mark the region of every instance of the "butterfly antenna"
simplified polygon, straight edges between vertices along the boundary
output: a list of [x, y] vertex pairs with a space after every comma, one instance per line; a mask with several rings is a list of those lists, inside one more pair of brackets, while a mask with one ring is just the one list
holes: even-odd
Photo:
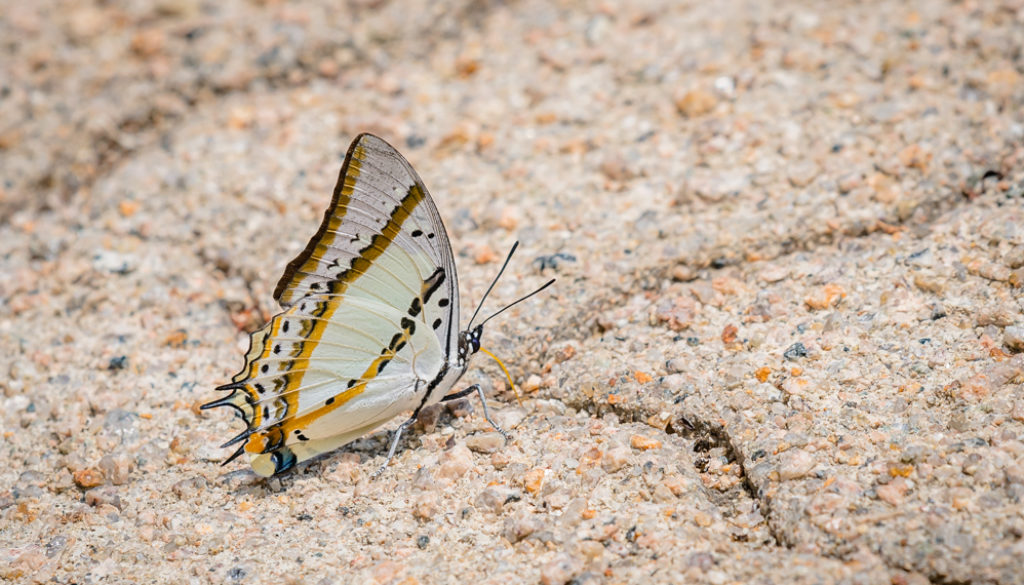
[[528, 299], [544, 290], [554, 283], [556, 279], [553, 278], [539, 288], [504, 307], [486, 318], [480, 325], [481, 326], [490, 320], [512, 307]]
[[473, 321], [474, 321], [483, 305], [487, 297], [506, 268], [510, 261], [520, 242], [516, 241], [512, 246], [501, 268], [491, 283], [478, 304], [474, 313], [466, 329], [471, 330]]

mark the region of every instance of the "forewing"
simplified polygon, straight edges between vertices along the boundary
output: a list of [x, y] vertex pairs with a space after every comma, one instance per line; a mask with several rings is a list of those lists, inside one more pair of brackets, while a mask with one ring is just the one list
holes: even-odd
[[[421, 179], [402, 155], [382, 139], [369, 134], [361, 134], [350, 146], [331, 201], [319, 229], [301, 253], [289, 263], [275, 290], [275, 297], [285, 309], [306, 295], [324, 291], [332, 282], [352, 271], [361, 271], [370, 241], [383, 235], [383, 245], [393, 245], [414, 255], [422, 254], [443, 273], [442, 294], [436, 299], [447, 298], [450, 304], [430, 312], [443, 321], [438, 331], [448, 352], [453, 352], [457, 344], [458, 312], [458, 283], [450, 243], [440, 216]], [[400, 228], [392, 232], [388, 229], [396, 215], [406, 213]], [[411, 195], [416, 204], [408, 205]], [[380, 287], [376, 282], [366, 286]]]

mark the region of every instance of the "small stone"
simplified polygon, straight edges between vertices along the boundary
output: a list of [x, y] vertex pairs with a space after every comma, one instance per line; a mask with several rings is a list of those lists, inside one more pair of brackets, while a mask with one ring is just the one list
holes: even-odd
[[906, 493], [908, 489], [908, 485], [906, 480], [900, 477], [884, 485], [879, 486], [876, 490], [877, 497], [882, 500], [894, 506], [899, 506], [904, 502]]
[[405, 566], [394, 561], [390, 560], [385, 560], [372, 567], [371, 573], [375, 582], [380, 584], [396, 582], [407, 570]]
[[685, 264], [677, 264], [671, 268], [671, 276], [673, 280], [684, 282], [688, 282], [696, 279], [699, 274], [695, 269]]
[[1024, 245], [1018, 245], [1005, 254], [1003, 258], [1003, 263], [1011, 269], [1016, 269], [1024, 266]]
[[765, 283], [773, 283], [781, 281], [789, 276], [789, 268], [784, 266], [771, 266], [764, 269], [758, 274], [758, 278]]
[[54, 558], [60, 555], [66, 548], [68, 544], [68, 537], [63, 535], [56, 535], [45, 545], [45, 555], [49, 558]]
[[492, 418], [497, 425], [506, 431], [510, 431], [519, 425], [525, 418], [527, 414], [523, 408], [517, 407], [510, 407], [498, 410], [492, 413]]
[[641, 435], [633, 435], [630, 440], [631, 445], [634, 449], [643, 450], [659, 449], [662, 445], [661, 441]]
[[1003, 343], [1011, 350], [1019, 352], [1024, 351], [1024, 326], [1018, 325], [1009, 326], [1004, 329], [1004, 336]]
[[786, 349], [783, 355], [786, 360], [790, 361], [794, 361], [800, 358], [807, 357], [808, 355], [808, 351], [802, 342], [796, 342]]
[[815, 458], [808, 452], [800, 449], [788, 451], [782, 455], [779, 467], [779, 478], [783, 481], [800, 478], [809, 474], [816, 465]]
[[666, 361], [666, 367], [669, 373], [680, 373], [686, 371], [687, 364], [686, 360], [679, 358], [674, 358]]
[[442, 457], [442, 462], [437, 474], [437, 478], [453, 480], [463, 476], [468, 471], [474, 466], [472, 455], [470, 451], [465, 445], [460, 443], [445, 452]]
[[428, 520], [434, 517], [437, 513], [439, 509], [439, 499], [436, 493], [427, 491], [417, 496], [412, 505], [412, 512], [414, 517], [421, 520]]
[[976, 314], [976, 325], [980, 327], [991, 325], [998, 327], [1008, 327], [1012, 325], [1022, 316], [1015, 311], [1007, 307], [994, 307], [983, 309]]
[[[33, 546], [17, 555], [17, 558], [12, 561], [8, 561], [9, 557], [5, 558], [4, 566], [0, 566], [0, 576], [6, 580], [17, 581], [19, 577], [26, 577], [31, 575], [38, 577], [46, 564], [47, 558], [39, 546]], [[5, 557], [9, 554], [19, 549], [5, 549]], [[33, 582], [43, 582], [41, 581], [33, 580]], [[22, 582], [29, 582], [23, 579]]]
[[491, 465], [497, 470], [502, 470], [511, 462], [511, 458], [508, 453], [501, 451], [497, 451], [491, 455]]
[[540, 572], [540, 580], [543, 585], [564, 585], [570, 581], [580, 570], [579, 563], [572, 557], [565, 553], [559, 553], [553, 559], [542, 566]]
[[131, 460], [124, 456], [116, 456], [108, 454], [100, 459], [98, 466], [108, 480], [115, 485], [122, 485], [128, 482], [129, 475], [132, 465]]
[[805, 303], [811, 310], [822, 310], [833, 306], [846, 296], [843, 288], [837, 284], [831, 283], [814, 291], [805, 298]]
[[622, 158], [617, 156], [613, 156], [604, 160], [600, 165], [600, 171], [610, 180], [620, 182], [630, 179], [634, 176], [634, 172], [630, 169]]
[[505, 444], [505, 439], [499, 432], [486, 432], [468, 436], [465, 441], [466, 446], [472, 451], [480, 453], [494, 453], [501, 449]]
[[104, 481], [104, 477], [101, 471], [90, 468], [86, 468], [74, 472], [73, 477], [75, 484], [82, 488], [92, 488], [101, 485]]
[[840, 177], [837, 182], [837, 186], [840, 192], [841, 193], [846, 194], [863, 185], [863, 178], [861, 174], [857, 173], [850, 173]]
[[548, 470], [541, 468], [535, 468], [525, 473], [523, 477], [523, 485], [527, 492], [533, 494], [537, 494], [542, 487]]
[[683, 476], [676, 474], [669, 474], [664, 477], [661, 484], [668, 489], [674, 496], [678, 497], [685, 493], [689, 486]]
[[525, 512], [521, 512], [505, 519], [502, 535], [510, 542], [514, 544], [543, 529], [543, 522], [537, 515]]
[[678, 297], [673, 299], [663, 299], [654, 306], [650, 315], [650, 324], [655, 326], [666, 322], [668, 327], [671, 331], [681, 331], [687, 329], [692, 323], [698, 312], [696, 302], [690, 297]]
[[631, 454], [630, 450], [624, 446], [616, 446], [604, 453], [601, 463], [602, 469], [610, 473], [620, 470], [629, 463], [629, 458]]
[[456, 399], [444, 403], [445, 409], [453, 416], [457, 418], [464, 418], [470, 416], [474, 411], [473, 402], [467, 397]]
[[1014, 420], [1020, 422], [1024, 422], [1024, 400], [1016, 400], [1010, 412], [1010, 417]]
[[499, 514], [503, 511], [505, 505], [510, 502], [519, 501], [522, 497], [519, 491], [507, 486], [498, 484], [488, 486], [479, 494], [473, 504], [477, 509], [489, 511]]
[[45, 477], [42, 473], [32, 470], [27, 470], [20, 474], [12, 489], [14, 499], [18, 500], [24, 498], [40, 498], [44, 495], [43, 487], [46, 482]]
[[198, 475], [193, 477], [180, 480], [171, 486], [171, 492], [181, 500], [189, 500], [204, 492], [208, 485], [208, 481], [203, 477]]
[[423, 432], [429, 433], [435, 430], [441, 414], [445, 407], [444, 403], [437, 403], [432, 405], [426, 406], [422, 409], [417, 417], [414, 427]]
[[535, 392], [540, 389], [542, 381], [541, 377], [536, 374], [531, 374], [527, 379], [522, 386], [522, 390], [526, 393], [531, 393]]
[[676, 100], [675, 104], [680, 113], [689, 118], [695, 118], [706, 114], [712, 111], [716, 106], [718, 101], [714, 94], [700, 89], [696, 89], [685, 93], [684, 95]]
[[699, 511], [694, 514], [693, 519], [695, 524], [700, 527], [705, 528], [709, 526], [713, 523], [713, 517], [709, 514], [703, 511]]
[[160, 53], [164, 48], [166, 40], [164, 33], [160, 29], [154, 28], [149, 28], [140, 30], [136, 32], [131, 41], [131, 50], [138, 56], [144, 58], [150, 58]]
[[790, 166], [788, 177], [790, 183], [795, 187], [801, 188], [807, 186], [813, 182], [820, 172], [818, 165], [812, 161], [804, 160], [796, 163]]
[[936, 294], [942, 294], [947, 286], [944, 280], [938, 277], [931, 275], [920, 274], [914, 277], [914, 283], [920, 290]]
[[103, 505], [110, 505], [122, 511], [122, 503], [117, 488], [113, 486], [103, 486], [88, 490], [85, 494], [85, 502], [90, 506], [95, 507]]

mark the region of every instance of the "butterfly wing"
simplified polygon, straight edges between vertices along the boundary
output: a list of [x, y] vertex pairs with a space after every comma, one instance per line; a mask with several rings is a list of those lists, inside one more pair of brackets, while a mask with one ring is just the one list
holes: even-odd
[[264, 475], [280, 473], [296, 463], [350, 442], [404, 411], [422, 404], [439, 383], [448, 382], [446, 363], [458, 346], [458, 286], [450, 244], [440, 217], [421, 180], [405, 159], [382, 139], [364, 133], [350, 146], [331, 204], [319, 229], [303, 252], [289, 264], [274, 294], [286, 310], [252, 335], [244, 369], [222, 388], [232, 394], [203, 406], [233, 406], [247, 423], [247, 429], [227, 444], [242, 443], [231, 459], [247, 452], [255, 472]]
[[[404, 157], [388, 143], [373, 135], [363, 133], [350, 146], [329, 206], [318, 230], [302, 252], [289, 263], [274, 292], [274, 297], [285, 309], [307, 294], [324, 290], [329, 283], [349, 271], [365, 271], [365, 255], [375, 256], [383, 251], [378, 249], [364, 250], [367, 237], [379, 235], [414, 254], [424, 254], [443, 274], [444, 302], [434, 312], [442, 320], [443, 344], [453, 356], [457, 346], [458, 310], [458, 284], [453, 254], [443, 222], [420, 177]], [[399, 228], [385, 234], [393, 219], [400, 219]]]

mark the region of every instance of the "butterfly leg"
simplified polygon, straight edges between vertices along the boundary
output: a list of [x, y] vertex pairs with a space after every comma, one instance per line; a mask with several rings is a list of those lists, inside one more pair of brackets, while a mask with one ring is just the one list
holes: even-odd
[[409, 427], [413, 425], [416, 420], [415, 413], [414, 416], [401, 424], [394, 432], [387, 456], [386, 460], [381, 467], [372, 474], [370, 478], [375, 478], [381, 475], [386, 470], [396, 451], [400, 439], [402, 435]]
[[493, 421], [490, 415], [485, 396], [482, 387], [478, 384], [474, 384], [469, 387], [458, 392], [444, 396], [440, 401], [448, 401], [464, 397], [475, 392], [477, 393], [481, 401], [485, 418], [490, 425], [503, 436], [506, 442], [510, 440], [510, 434], [503, 429]]

